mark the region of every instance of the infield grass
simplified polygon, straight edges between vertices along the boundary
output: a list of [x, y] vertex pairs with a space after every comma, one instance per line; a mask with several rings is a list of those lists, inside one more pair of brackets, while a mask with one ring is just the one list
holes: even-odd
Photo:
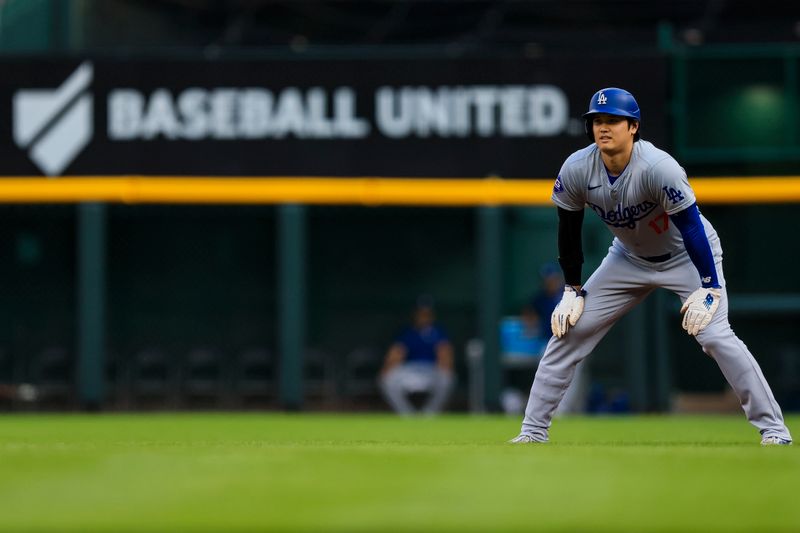
[[[549, 444], [514, 446], [505, 444], [519, 429], [519, 419], [496, 416], [449, 416], [433, 419], [401, 419], [390, 415], [212, 414], [60, 415], [6, 415], [0, 417], [0, 527], [1, 531], [164, 532], [312, 531], [800, 531], [800, 446], [760, 448], [758, 432], [741, 417], [665, 417], [569, 418], [555, 421]], [[789, 417], [789, 427], [800, 428], [800, 417]]]

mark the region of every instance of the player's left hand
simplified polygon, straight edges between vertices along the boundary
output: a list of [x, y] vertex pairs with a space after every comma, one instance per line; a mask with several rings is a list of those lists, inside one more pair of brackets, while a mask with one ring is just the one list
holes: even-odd
[[696, 335], [706, 327], [710, 322], [719, 305], [722, 291], [718, 288], [699, 288], [690, 295], [684, 303], [681, 309], [683, 316], [682, 325], [689, 335]]
[[551, 316], [551, 328], [555, 336], [559, 338], [563, 337], [571, 326], [575, 326], [584, 309], [584, 297], [586, 293], [585, 289], [579, 291], [570, 285], [566, 285], [561, 300], [554, 310]]

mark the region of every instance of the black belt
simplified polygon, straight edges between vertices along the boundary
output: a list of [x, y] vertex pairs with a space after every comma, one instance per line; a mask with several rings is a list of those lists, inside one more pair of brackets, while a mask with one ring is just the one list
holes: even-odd
[[667, 261], [668, 260], [672, 257], [670, 253], [669, 253], [657, 256], [645, 257], [640, 256], [640, 258], [650, 262], [658, 263]]

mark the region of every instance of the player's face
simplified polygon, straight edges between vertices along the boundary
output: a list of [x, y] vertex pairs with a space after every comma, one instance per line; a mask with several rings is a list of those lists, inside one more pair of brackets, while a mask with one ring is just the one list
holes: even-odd
[[629, 149], [633, 141], [633, 137], [638, 129], [638, 124], [634, 123], [629, 123], [626, 118], [614, 115], [602, 114], [598, 114], [593, 119], [592, 125], [595, 142], [602, 151], [608, 153], [613, 153]]

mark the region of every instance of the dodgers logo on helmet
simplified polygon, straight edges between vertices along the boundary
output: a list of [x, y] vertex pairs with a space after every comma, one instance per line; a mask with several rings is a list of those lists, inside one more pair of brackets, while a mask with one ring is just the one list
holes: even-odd
[[594, 114], [603, 113], [632, 118], [641, 121], [641, 116], [639, 106], [633, 95], [629, 91], [619, 88], [612, 87], [599, 90], [595, 93], [590, 101], [589, 109], [582, 117], [589, 118]]

